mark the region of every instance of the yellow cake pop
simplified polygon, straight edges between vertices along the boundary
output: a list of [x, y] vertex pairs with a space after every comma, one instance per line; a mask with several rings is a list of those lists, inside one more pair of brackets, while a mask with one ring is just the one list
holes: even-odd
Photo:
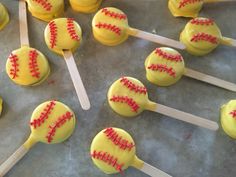
[[32, 15], [37, 18], [39, 19], [47, 22], [53, 20], [51, 19], [57, 18], [63, 15], [64, 13], [64, 0], [26, 0], [27, 4], [28, 4], [28, 8]]
[[221, 123], [222, 127], [226, 134], [227, 134], [231, 137], [235, 139], [236, 139], [236, 100], [231, 100], [226, 104], [221, 107]]
[[9, 15], [7, 10], [0, 2], [0, 30], [4, 28], [9, 21]]
[[80, 12], [87, 13], [91, 13], [97, 11], [97, 10], [99, 7], [102, 1], [103, 0], [70, 0], [70, 3], [73, 10]]
[[0, 98], [0, 117], [2, 112], [3, 101], [1, 97]]

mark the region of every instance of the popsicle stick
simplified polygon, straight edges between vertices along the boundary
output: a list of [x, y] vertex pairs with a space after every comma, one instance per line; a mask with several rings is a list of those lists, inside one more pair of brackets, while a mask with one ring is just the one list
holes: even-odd
[[140, 170], [148, 175], [150, 175], [152, 177], [173, 177], [164, 172], [144, 162], [144, 164], [142, 168], [140, 169], [138, 170]]
[[236, 40], [231, 38], [225, 37], [223, 37], [220, 42], [221, 42], [221, 44], [229, 46], [236, 47]]
[[226, 81], [219, 79], [215, 77], [213, 77], [209, 75], [204, 74], [200, 72], [187, 68], [186, 67], [184, 75], [188, 77], [196, 79], [216, 86], [219, 87], [235, 92], [236, 92], [236, 84]]
[[197, 116], [174, 109], [160, 104], [155, 103], [154, 102], [155, 106], [151, 108], [146, 108], [151, 111], [152, 111], [168, 116], [172, 118], [186, 122], [192, 124], [205, 128], [215, 131], [218, 130], [219, 126], [216, 122], [211, 121]]
[[224, 2], [236, 2], [236, 0], [204, 0], [204, 3], [211, 3]]
[[89, 100], [85, 89], [80, 75], [75, 62], [73, 55], [71, 51], [64, 51], [64, 57], [72, 80], [78, 97], [81, 105], [82, 109], [86, 110], [90, 109], [90, 102]]
[[174, 40], [164, 37], [150, 33], [133, 28], [129, 28], [128, 33], [129, 35], [133, 36], [150, 41], [163, 45], [172, 47], [183, 50], [186, 49], [186, 46], [182, 43], [178, 41]]
[[25, 154], [30, 150], [26, 148], [25, 148], [23, 144], [19, 149], [17, 149], [15, 153], [13, 153], [2, 165], [1, 163], [0, 170], [0, 177], [3, 177], [19, 160], [23, 158]]
[[20, 40], [21, 46], [29, 46], [28, 28], [27, 19], [26, 2], [23, 0], [19, 0], [19, 17], [20, 33]]

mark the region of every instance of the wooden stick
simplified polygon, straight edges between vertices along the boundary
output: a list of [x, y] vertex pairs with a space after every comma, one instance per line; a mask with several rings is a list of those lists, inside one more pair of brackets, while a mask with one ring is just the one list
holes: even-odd
[[236, 0], [204, 0], [204, 3], [211, 3], [224, 2], [236, 2]]
[[2, 165], [1, 163], [0, 170], [0, 177], [3, 177], [19, 160], [23, 158], [25, 154], [30, 150], [26, 148], [25, 148], [23, 144], [19, 149], [17, 149], [15, 153], [13, 153]]
[[64, 57], [72, 80], [78, 97], [81, 105], [82, 109], [86, 110], [90, 109], [90, 102], [89, 100], [85, 89], [80, 75], [75, 62], [73, 55], [71, 51], [64, 51]]
[[229, 46], [236, 47], [236, 40], [231, 38], [226, 37], [222, 37], [224, 38], [221, 38], [221, 42], [220, 40], [221, 44]]
[[144, 164], [142, 168], [140, 169], [138, 169], [145, 173], [151, 176], [152, 177], [173, 177], [164, 172], [144, 162]]
[[148, 107], [147, 109], [151, 111], [152, 111], [168, 116], [172, 118], [186, 122], [205, 128], [215, 131], [218, 130], [219, 126], [216, 122], [211, 121], [194, 115], [177, 110], [160, 104], [154, 103], [156, 105], [153, 107]]
[[129, 28], [128, 33], [129, 35], [133, 36], [150, 41], [167, 46], [173, 47], [179, 49], [183, 50], [186, 49], [186, 46], [182, 43], [178, 41], [174, 40], [164, 37], [150, 33], [133, 28]]
[[198, 80], [214, 85], [231, 91], [236, 92], [236, 84], [222, 80], [215, 77], [210, 76], [194, 70], [186, 68], [185, 71], [184, 75], [188, 77], [193, 78], [197, 80]]
[[26, 2], [23, 0], [19, 0], [19, 17], [20, 33], [20, 40], [21, 46], [29, 46], [28, 28], [27, 19]]

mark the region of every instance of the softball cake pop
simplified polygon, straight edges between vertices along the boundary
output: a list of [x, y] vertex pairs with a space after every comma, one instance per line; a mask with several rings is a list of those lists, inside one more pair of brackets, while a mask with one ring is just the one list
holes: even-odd
[[236, 100], [231, 100], [226, 104], [221, 107], [221, 123], [222, 127], [226, 134], [235, 139], [236, 139]]
[[41, 20], [48, 22], [55, 18], [57, 18], [63, 16], [64, 12], [64, 0], [26, 0], [27, 4], [28, 4], [28, 8], [32, 15], [33, 16]]
[[215, 122], [196, 116], [175, 109], [150, 101], [148, 97], [148, 93], [146, 87], [138, 80], [134, 78], [130, 77], [123, 77], [116, 80], [110, 87], [107, 96], [110, 107], [117, 113], [122, 116], [127, 117], [133, 117], [138, 115], [145, 110], [153, 111], [182, 121], [212, 130], [217, 130], [219, 125]]
[[128, 19], [125, 13], [118, 9], [113, 7], [107, 7], [98, 11], [94, 17], [92, 21], [92, 24], [93, 34], [96, 40], [105, 45], [112, 46], [118, 45], [119, 44], [125, 41], [129, 36], [129, 35], [144, 39], [150, 41], [168, 46], [172, 46], [172, 47], [181, 49], [185, 49], [185, 46], [181, 43], [180, 42], [157, 35], [156, 35], [146, 32], [133, 28], [129, 27], [128, 23]]
[[29, 137], [25, 143], [11, 156], [0, 166], [0, 176], [4, 176], [26, 153], [37, 143], [40, 142], [48, 144], [53, 144], [60, 143], [64, 141], [70, 137], [74, 130], [76, 121], [75, 116], [73, 112], [69, 107], [62, 103], [57, 101], [51, 100], [53, 101], [48, 101], [41, 104], [33, 111], [31, 118], [30, 125], [31, 129], [31, 133]]
[[97, 10], [99, 7], [102, 1], [103, 0], [71, 0], [69, 1], [71, 6], [73, 10], [80, 12], [87, 13], [91, 13], [97, 11]]
[[180, 41], [184, 43], [186, 45], [186, 49], [190, 54], [198, 56], [202, 56], [207, 54], [214, 50], [215, 48], [221, 44], [236, 47], [236, 40], [222, 36], [221, 32], [214, 20], [207, 18], [199, 17], [189, 21], [186, 25], [180, 36]]
[[76, 22], [71, 18], [59, 18], [53, 20], [49, 22], [45, 29], [44, 34], [45, 41], [49, 49], [54, 52], [60, 55], [63, 55], [67, 65], [72, 80], [78, 97], [81, 104], [82, 108], [86, 110], [90, 109], [90, 103], [85, 89], [80, 75], [75, 62], [72, 52], [76, 52], [75, 51], [80, 45], [82, 41], [82, 32], [79, 24]]
[[110, 127], [99, 132], [95, 137], [92, 142], [90, 150], [91, 157], [95, 165], [102, 171], [107, 174], [112, 174], [121, 173], [129, 167], [131, 166], [138, 169], [151, 176], [165, 177], [169, 177], [171, 176], [156, 168], [151, 166], [140, 159], [136, 155], [136, 148], [135, 143], [130, 134], [123, 130], [118, 128]]
[[7, 9], [2, 5], [4, 4], [0, 3], [0, 30], [1, 30], [6, 26], [9, 21], [9, 15]]

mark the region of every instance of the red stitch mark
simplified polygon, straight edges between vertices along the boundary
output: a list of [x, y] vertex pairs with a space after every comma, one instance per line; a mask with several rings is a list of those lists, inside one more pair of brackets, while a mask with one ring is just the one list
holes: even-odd
[[95, 25], [95, 26], [99, 28], [103, 28], [111, 31], [117, 34], [117, 35], [121, 35], [121, 28], [118, 27], [118, 26], [110, 24], [104, 23], [99, 22], [99, 23]]
[[39, 117], [35, 119], [31, 122], [30, 121], [30, 125], [34, 127], [35, 128], [39, 127], [40, 126], [44, 123], [47, 118], [48, 120], [49, 115], [50, 115], [52, 110], [53, 110], [55, 105], [56, 105], [55, 101], [50, 101], [50, 103], [46, 105], [46, 106], [43, 111], [44, 112], [41, 112]]
[[234, 111], [230, 112], [230, 115], [232, 115], [232, 117], [236, 119], [236, 110], [232, 110]]
[[113, 96], [110, 100], [110, 101], [124, 103], [128, 104], [128, 106], [130, 106], [133, 112], [138, 112], [139, 107], [140, 108], [138, 104], [131, 98], [130, 98], [127, 96]]
[[16, 79], [14, 78], [18, 77], [17, 71], [18, 73], [19, 69], [19, 64], [17, 63], [19, 59], [18, 56], [12, 53], [11, 53], [9, 57], [10, 63], [11, 63], [10, 74], [12, 77], [12, 79]]
[[40, 78], [40, 74], [39, 69], [37, 62], [37, 58], [39, 54], [38, 53], [36, 50], [31, 50], [29, 53], [29, 66], [32, 77]]
[[122, 168], [124, 164], [118, 163], [118, 158], [113, 156], [110, 154], [106, 152], [100, 151], [97, 152], [95, 149], [91, 155], [92, 158], [100, 160], [108, 164], [109, 165], [113, 166], [118, 172], [122, 173]]
[[80, 41], [80, 37], [79, 36], [76, 32], [74, 24], [74, 19], [72, 18], [67, 18], [67, 30], [71, 38], [72, 39], [78, 41]]
[[181, 2], [180, 0], [179, 7], [179, 8], [186, 7], [184, 6], [192, 4], [204, 1], [202, 0], [182, 0]]
[[135, 84], [127, 78], [126, 77], [122, 77], [120, 80], [121, 84], [122, 82], [124, 86], [125, 86], [132, 91], [135, 91], [136, 93], [145, 94], [147, 93], [147, 89], [143, 86], [139, 86]]
[[150, 64], [152, 65], [148, 66], [148, 69], [150, 69], [154, 71], [165, 72], [169, 74], [170, 76], [175, 77], [176, 77], [176, 73], [172, 67], [167, 67], [167, 65], [159, 64]]
[[200, 25], [205, 25], [209, 26], [210, 25], [214, 25], [214, 20], [210, 19], [206, 19], [194, 18], [196, 19], [192, 19], [190, 22], [191, 24]]
[[57, 38], [57, 27], [55, 21], [51, 21], [48, 25], [49, 25], [50, 33], [50, 40], [51, 48], [54, 48], [56, 46]]
[[179, 54], [175, 54], [177, 55], [170, 54], [166, 52], [165, 52], [159, 48], [158, 47], [155, 51], [155, 55], [156, 54], [159, 56], [164, 58], [165, 59], [172, 61], [178, 62], [182, 62], [183, 60], [182, 56]]
[[114, 12], [111, 11], [106, 8], [103, 8], [101, 12], [108, 16], [110, 16], [110, 17], [122, 20], [122, 19], [125, 20], [127, 19], [127, 16], [126, 15], [122, 13], [118, 13]]
[[216, 37], [212, 35], [201, 32], [200, 32], [196, 34], [191, 38], [191, 42], [194, 42], [205, 41], [209, 42], [213, 44], [218, 44], [218, 41], [217, 37]]
[[121, 138], [123, 137], [119, 136], [119, 134], [111, 127], [109, 128], [108, 128], [102, 133], [106, 134], [107, 138], [111, 140], [115, 145], [119, 146], [119, 148], [124, 150], [128, 149], [129, 152], [135, 145], [131, 142], [127, 142], [129, 141]]
[[49, 0], [32, 0], [34, 1], [41, 5], [46, 11], [50, 11], [52, 7], [51, 3], [49, 2], [47, 1]]
[[47, 136], [46, 137], [48, 141], [48, 143], [51, 143], [53, 139], [53, 136], [55, 136], [55, 134], [58, 128], [59, 128], [63, 125], [73, 117], [73, 114], [71, 112], [67, 111], [67, 112], [58, 118], [56, 122], [52, 125], [49, 126], [49, 130], [50, 129]]

